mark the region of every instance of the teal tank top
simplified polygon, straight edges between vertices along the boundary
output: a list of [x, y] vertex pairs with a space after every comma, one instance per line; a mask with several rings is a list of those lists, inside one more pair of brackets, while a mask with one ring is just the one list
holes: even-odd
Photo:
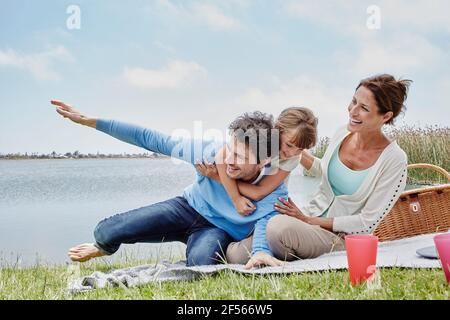
[[[364, 170], [358, 171], [353, 170], [349, 168], [339, 159], [339, 154], [340, 144], [334, 152], [328, 166], [328, 179], [331, 186], [333, 192], [335, 196], [347, 195], [351, 195], [355, 193], [359, 188], [363, 182], [369, 172], [370, 168]], [[323, 217], [327, 217], [328, 209], [320, 216]]]

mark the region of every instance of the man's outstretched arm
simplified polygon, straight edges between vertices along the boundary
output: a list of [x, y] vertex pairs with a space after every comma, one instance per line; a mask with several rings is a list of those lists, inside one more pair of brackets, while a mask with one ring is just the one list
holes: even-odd
[[64, 117], [76, 123], [94, 128], [127, 143], [132, 144], [150, 151], [177, 158], [194, 164], [195, 160], [203, 158], [203, 142], [190, 139], [175, 139], [170, 136], [166, 135], [154, 130], [113, 120], [108, 120], [98, 119], [84, 115], [70, 106], [60, 101], [51, 101], [52, 104], [56, 106], [56, 111]]
[[[169, 156], [173, 156], [177, 158], [181, 158], [183, 160], [189, 161], [189, 159], [183, 159], [184, 153], [183, 154], [184, 149], [180, 148], [181, 152], [176, 152], [177, 146], [182, 146], [182, 141], [172, 139], [171, 137], [151, 129], [146, 128], [114, 120], [96, 119], [96, 129], [124, 142], [143, 148], [147, 150]], [[172, 154], [173, 152], [177, 154]]]

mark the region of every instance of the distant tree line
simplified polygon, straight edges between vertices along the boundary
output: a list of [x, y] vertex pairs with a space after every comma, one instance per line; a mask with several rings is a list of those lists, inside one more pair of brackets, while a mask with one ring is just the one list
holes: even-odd
[[160, 159], [167, 158], [166, 156], [155, 153], [146, 153], [130, 154], [126, 153], [114, 154], [106, 154], [98, 152], [94, 154], [95, 153], [90, 153], [86, 154], [82, 153], [78, 151], [63, 153], [58, 153], [54, 151], [48, 154], [38, 153], [0, 153], [0, 160], [8, 160], [31, 159], [105, 159], [128, 158], [139, 158]]

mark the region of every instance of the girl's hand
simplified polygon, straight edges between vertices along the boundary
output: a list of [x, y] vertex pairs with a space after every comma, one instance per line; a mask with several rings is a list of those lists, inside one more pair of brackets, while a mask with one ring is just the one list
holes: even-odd
[[280, 213], [288, 215], [298, 219], [305, 222], [309, 223], [309, 217], [303, 214], [300, 210], [295, 204], [290, 197], [289, 199], [288, 197], [288, 201], [280, 197], [279, 200], [282, 204], [281, 205], [277, 203], [274, 206], [276, 211], [280, 212]]
[[277, 267], [275, 266], [281, 266], [285, 263], [275, 258], [264, 252], [258, 252], [253, 255], [245, 266], [244, 268], [246, 269], [250, 269], [254, 267], [269, 266]]
[[56, 106], [56, 110], [59, 114], [65, 118], [67, 118], [76, 123], [88, 126], [95, 128], [96, 126], [96, 120], [92, 118], [90, 118], [84, 115], [69, 105], [65, 104], [64, 102], [55, 100], [51, 100], [51, 104], [55, 105]]
[[243, 216], [248, 216], [256, 210], [256, 207], [251, 200], [250, 200], [245, 197], [241, 196], [234, 200], [233, 201], [234, 205], [238, 213]]
[[204, 162], [197, 162], [195, 166], [199, 173], [204, 176], [212, 179], [216, 181], [220, 182], [220, 178], [215, 164], [208, 163], [205, 159]]

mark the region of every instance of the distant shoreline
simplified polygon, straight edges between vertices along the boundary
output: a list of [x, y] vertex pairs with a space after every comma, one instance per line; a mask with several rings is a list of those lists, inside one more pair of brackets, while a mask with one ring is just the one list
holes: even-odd
[[163, 156], [151, 156], [114, 156], [92, 157], [87, 156], [75, 157], [33, 157], [0, 157], [0, 161], [23, 160], [113, 160], [126, 159], [130, 160], [135, 159], [160, 160], [167, 160], [171, 157]]
[[32, 158], [16, 158], [18, 159], [10, 158], [0, 158], [0, 161], [19, 161], [24, 160], [22, 161], [29, 160], [37, 161], [48, 160], [59, 160], [63, 161], [72, 160], [138, 160], [142, 159], [151, 160], [167, 160], [171, 158], [169, 157], [161, 157], [157, 158], [139, 157], [131, 158], [122, 157], [124, 158], [118, 157], [113, 157], [109, 158], [70, 158], [66, 159], [50, 158], [40, 158], [36, 159]]

